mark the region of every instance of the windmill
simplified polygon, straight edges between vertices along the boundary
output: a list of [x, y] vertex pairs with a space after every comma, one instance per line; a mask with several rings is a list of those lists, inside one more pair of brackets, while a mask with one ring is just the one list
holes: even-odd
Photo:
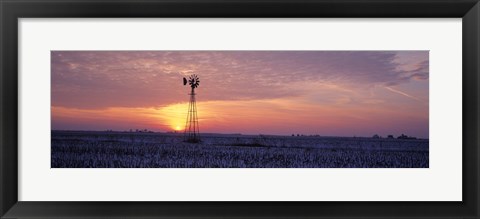
[[188, 84], [191, 88], [190, 99], [187, 116], [184, 135], [184, 140], [187, 142], [195, 143], [200, 142], [199, 128], [198, 121], [197, 110], [196, 105], [195, 90], [199, 85], [199, 80], [198, 75], [194, 74], [188, 77], [188, 79], [184, 77], [183, 82], [184, 86]]

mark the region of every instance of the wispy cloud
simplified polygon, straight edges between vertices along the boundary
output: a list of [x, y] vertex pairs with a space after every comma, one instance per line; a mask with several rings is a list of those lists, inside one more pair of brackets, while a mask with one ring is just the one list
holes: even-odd
[[389, 87], [386, 87], [384, 88], [390, 91], [401, 95], [412, 99], [420, 102], [425, 102], [419, 98], [413, 96], [399, 90]]
[[[194, 72], [200, 75], [202, 83], [199, 90], [203, 95], [204, 100], [265, 99], [304, 95], [302, 86], [294, 87], [288, 85], [315, 82], [320, 84], [317, 90], [321, 88], [321, 84], [334, 84], [351, 89], [363, 89], [377, 85], [391, 86], [409, 82], [414, 79], [424, 80], [428, 78], [428, 52], [409, 52], [421, 55], [422, 59], [401, 63], [397, 62], [398, 56], [407, 52], [377, 52], [305, 51], [234, 51], [198, 52], [157, 52], [153, 51], [131, 52], [71, 51], [52, 51], [52, 105], [82, 108], [92, 108], [118, 106], [123, 107], [149, 107], [175, 103], [183, 100], [187, 90], [179, 86], [181, 78]], [[405, 69], [401, 66], [418, 66], [418, 69]], [[423, 65], [426, 61], [427, 71]]]

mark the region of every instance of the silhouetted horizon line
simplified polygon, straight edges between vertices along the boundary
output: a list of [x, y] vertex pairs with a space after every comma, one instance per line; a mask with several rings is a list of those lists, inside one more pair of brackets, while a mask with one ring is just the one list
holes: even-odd
[[[260, 133], [256, 134], [234, 133], [228, 133], [208, 132], [204, 132], [199, 135], [231, 135], [254, 136], [271, 136], [294, 137], [330, 137], [353, 138], [368, 138], [391, 139], [396, 139], [402, 136], [406, 137], [405, 139], [429, 140], [429, 138], [425, 138], [407, 135], [403, 134], [397, 135], [391, 135], [383, 136], [376, 134], [370, 136], [354, 135], [345, 136], [337, 135], [339, 136], [331, 135], [309, 134], [292, 133], [288, 135], [282, 134], [264, 134]], [[156, 131], [145, 129], [125, 130], [90, 130], [68, 129], [51, 129], [52, 132], [56, 131], [77, 132], [106, 132], [129, 133], [149, 133], [172, 134], [184, 134], [184, 130], [178, 131], [173, 130], [171, 131]], [[391, 138], [388, 136], [392, 136]]]

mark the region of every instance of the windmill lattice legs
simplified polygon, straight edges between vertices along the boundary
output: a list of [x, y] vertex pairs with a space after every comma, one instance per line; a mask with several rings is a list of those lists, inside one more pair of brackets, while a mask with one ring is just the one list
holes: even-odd
[[187, 119], [185, 127], [184, 140], [187, 142], [195, 143], [200, 142], [198, 119], [197, 112], [195, 95], [194, 88], [192, 88], [192, 90], [190, 94], [190, 100], [189, 104], [188, 111]]

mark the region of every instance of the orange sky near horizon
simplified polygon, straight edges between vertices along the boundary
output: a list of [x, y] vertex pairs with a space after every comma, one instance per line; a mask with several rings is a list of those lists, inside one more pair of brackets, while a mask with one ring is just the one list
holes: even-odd
[[428, 139], [428, 51], [216, 51], [52, 51], [52, 130], [113, 130], [124, 131], [142, 129], [165, 132], [184, 129], [187, 115], [189, 87], [182, 84], [182, 78], [194, 73], [200, 76], [200, 86], [196, 90], [200, 131], [211, 133], [270, 134], [282, 135], [301, 134], [318, 134], [324, 136], [371, 136], [376, 133], [383, 136], [404, 134]]

